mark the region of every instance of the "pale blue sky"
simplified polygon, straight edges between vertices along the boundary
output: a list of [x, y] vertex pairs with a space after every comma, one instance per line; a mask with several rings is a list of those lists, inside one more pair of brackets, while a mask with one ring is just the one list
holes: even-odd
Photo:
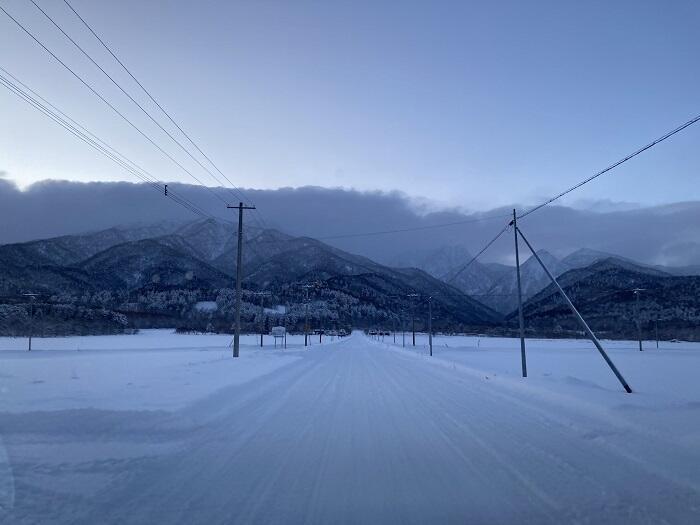
[[[528, 204], [570, 185], [699, 113], [700, 1], [565, 2], [369, 2], [103, 1], [72, 0], [74, 5], [238, 186], [258, 188], [311, 185], [352, 187], [363, 190], [399, 190], [416, 197], [477, 210], [511, 203]], [[0, 92], [0, 171], [22, 186], [47, 178], [78, 180], [135, 180], [2, 88]], [[0, 13], [0, 64], [163, 180], [189, 180], [103, 105]], [[606, 200], [656, 204], [697, 198], [700, 124], [573, 195], [566, 203]], [[2, 5], [155, 136], [154, 127], [48, 24], [28, 0], [3, 0]], [[36, 0], [129, 86], [128, 80], [83, 29], [60, 0]], [[175, 155], [179, 150], [163, 137], [159, 139]]]

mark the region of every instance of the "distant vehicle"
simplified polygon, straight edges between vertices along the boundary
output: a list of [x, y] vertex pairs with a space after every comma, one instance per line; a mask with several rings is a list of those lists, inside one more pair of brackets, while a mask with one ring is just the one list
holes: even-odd
[[368, 333], [368, 335], [375, 336], [373, 335], [378, 335], [378, 332], [375, 330], [369, 330]]
[[347, 331], [344, 329], [342, 329], [338, 331], [338, 335], [341, 337], [347, 336]]

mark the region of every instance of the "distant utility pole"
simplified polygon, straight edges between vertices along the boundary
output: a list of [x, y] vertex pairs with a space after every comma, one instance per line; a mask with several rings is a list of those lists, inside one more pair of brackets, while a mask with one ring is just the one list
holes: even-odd
[[656, 343], [656, 347], [658, 351], [659, 346], [659, 342], [658, 323], [658, 314], [655, 320], [655, 327]]
[[272, 294], [269, 292], [260, 291], [253, 294], [260, 297], [260, 346], [263, 347], [264, 322], [265, 321], [264, 317], [264, 297]]
[[642, 342], [642, 334], [641, 325], [640, 310], [639, 303], [640, 293], [646, 289], [636, 288], [631, 291], [636, 295], [635, 304], [635, 311], [637, 330], [638, 339], [639, 347], [639, 351], [643, 351]]
[[518, 299], [518, 313], [521, 357], [521, 361], [522, 377], [527, 377], [527, 372], [524, 329], [524, 318], [522, 304], [521, 273], [520, 274], [519, 251], [516, 209], [513, 209], [513, 219], [512, 224], [514, 233], [515, 243], [516, 271], [517, 277]]
[[32, 347], [33, 326], [34, 310], [34, 304], [36, 297], [40, 294], [34, 293], [26, 293], [22, 295], [30, 298], [30, 314], [29, 323], [28, 346], [28, 351], [31, 351]]
[[402, 347], [405, 347], [405, 307], [402, 311], [401, 319], [402, 339]]
[[309, 300], [308, 293], [309, 289], [313, 288], [315, 286], [311, 284], [306, 284], [301, 286], [304, 290], [305, 313], [304, 330], [304, 347], [308, 346], [308, 310]]
[[[412, 301], [411, 313], [412, 317], [412, 344], [415, 348], [416, 343], [415, 324], [415, 301]], [[412, 293], [407, 295], [410, 299], [415, 299], [421, 296], [420, 295], [416, 293]]]
[[253, 210], [256, 206], [245, 206], [240, 201], [238, 206], [227, 206], [227, 208], [238, 208], [238, 226], [237, 249], [236, 285], [235, 310], [235, 329], [233, 351], [233, 358], [239, 357], [240, 339], [241, 296], [242, 268], [242, 255], [243, 233], [243, 210]]
[[432, 296], [428, 296], [428, 324], [429, 342], [430, 356], [433, 356], [433, 349], [432, 326]]

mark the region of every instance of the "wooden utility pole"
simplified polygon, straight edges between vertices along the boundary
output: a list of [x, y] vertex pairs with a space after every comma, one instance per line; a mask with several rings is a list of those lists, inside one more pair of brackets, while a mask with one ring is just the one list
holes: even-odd
[[432, 296], [428, 296], [428, 325], [430, 357], [433, 355], [432, 322]]
[[[411, 313], [412, 315], [412, 344], [415, 348], [416, 343], [415, 324], [415, 301], [412, 301]], [[415, 293], [408, 294], [408, 298], [414, 299], [419, 297], [419, 294]]]
[[308, 346], [309, 342], [308, 333], [308, 310], [309, 300], [308, 293], [309, 289], [313, 288], [315, 286], [311, 284], [306, 284], [301, 286], [304, 290], [305, 313], [304, 330], [304, 347]]
[[402, 347], [405, 347], [405, 307], [402, 311], [401, 319], [402, 337]]
[[28, 346], [28, 351], [32, 351], [33, 324], [34, 318], [34, 304], [36, 297], [40, 294], [34, 293], [25, 293], [21, 295], [31, 298], [30, 299], [30, 314], [29, 323]]
[[242, 290], [242, 255], [243, 233], [243, 210], [253, 210], [256, 206], [246, 206], [240, 201], [238, 206], [227, 206], [227, 208], [238, 208], [238, 226], [237, 249], [236, 284], [235, 311], [235, 329], [233, 351], [233, 358], [239, 357], [240, 339], [241, 296]]
[[265, 322], [264, 317], [264, 294], [260, 293], [260, 306], [261, 310], [260, 315], [261, 315], [260, 324], [260, 346], [263, 347], [263, 343], [264, 325]]
[[255, 292], [254, 295], [258, 295], [260, 298], [260, 346], [263, 347], [263, 338], [265, 322], [264, 307], [264, 296], [270, 296], [272, 292], [265, 292], [261, 291], [259, 292]]
[[518, 313], [521, 357], [521, 361], [522, 377], [527, 377], [526, 353], [525, 348], [524, 325], [524, 318], [522, 304], [521, 273], [520, 274], [519, 252], [516, 209], [513, 209], [513, 219], [512, 224], [514, 233], [515, 243], [516, 271], [517, 277], [518, 299]]
[[659, 347], [659, 342], [658, 323], [658, 315], [655, 320], [655, 327], [656, 345], [657, 350]]
[[640, 315], [640, 310], [639, 303], [640, 293], [646, 289], [636, 288], [631, 291], [635, 294], [636, 299], [635, 300], [635, 310], [637, 333], [638, 337], [639, 351], [643, 351], [642, 340], [641, 320]]

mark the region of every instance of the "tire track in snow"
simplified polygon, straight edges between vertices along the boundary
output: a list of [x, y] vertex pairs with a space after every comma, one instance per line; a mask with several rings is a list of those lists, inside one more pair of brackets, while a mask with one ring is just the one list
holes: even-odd
[[[669, 500], [683, 501], [687, 508], [697, 515], [698, 509], [698, 493], [673, 477], [666, 477], [636, 460], [635, 456], [626, 451], [620, 452], [616, 446], [600, 446], [587, 438], [576, 423], [576, 413], [564, 416], [556, 412], [547, 412], [532, 399], [525, 401], [505, 392], [496, 383], [487, 384], [473, 375], [465, 375], [444, 366], [430, 366], [428, 358], [419, 359], [397, 352], [386, 352], [397, 357], [403, 362], [423, 363], [423, 373], [438, 378], [435, 382], [436, 387], [431, 393], [430, 402], [436, 402], [437, 394], [451, 386], [444, 378], [450, 375], [461, 378], [467, 384], [471, 395], [478, 396], [484, 406], [491, 404], [496, 400], [502, 401], [501, 406], [517, 406], [518, 410], [509, 412], [507, 418], [494, 417], [494, 410], [481, 410], [474, 412], [475, 404], [458, 398], [448, 399], [455, 408], [468, 413], [480, 422], [480, 427], [490, 427], [484, 436], [498, 437], [500, 431], [507, 432], [518, 447], [527, 447], [530, 453], [545, 459], [555, 458], [557, 464], [568, 472], [567, 477], [576, 476], [577, 483], [585, 481], [594, 497], [596, 491], [603, 493], [598, 487], [608, 485], [607, 494], [613, 498], [618, 493], [630, 498], [634, 493], [628, 488], [646, 484], [658, 487], [658, 495]], [[653, 514], [657, 520], [663, 519], [662, 502], [654, 491], [650, 489], [649, 498], [638, 506]], [[531, 428], [536, 421], [542, 428], [537, 433], [524, 433], [522, 429]], [[394, 367], [395, 373], [414, 369], [408, 364], [404, 367]], [[522, 455], [515, 455], [509, 458], [508, 463], [522, 461]], [[563, 444], [570, 452], [562, 452]], [[578, 496], [583, 492], [579, 485]], [[660, 509], [651, 508], [656, 503]], [[644, 519], [643, 513], [636, 518]], [[408, 377], [400, 383], [406, 384]], [[524, 418], [524, 413], [532, 417]], [[616, 485], [614, 479], [620, 480]], [[612, 512], [620, 512], [619, 508]]]

